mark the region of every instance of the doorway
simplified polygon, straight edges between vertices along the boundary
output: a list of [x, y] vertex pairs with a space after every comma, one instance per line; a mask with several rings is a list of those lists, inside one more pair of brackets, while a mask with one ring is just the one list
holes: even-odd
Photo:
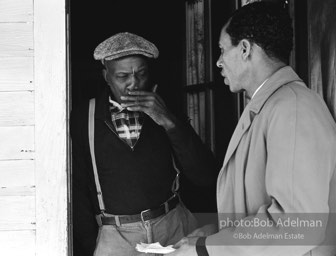
[[164, 99], [169, 108], [174, 112], [178, 112], [182, 110], [182, 95], [181, 91], [183, 80], [183, 68], [184, 24], [184, 1], [165, 1], [167, 2], [151, 0], [142, 1], [132, 0], [124, 1], [101, 1], [95, 5], [90, 1], [71, 1], [70, 8], [71, 12], [71, 60], [72, 82], [72, 94], [73, 104], [77, 104], [81, 101], [94, 96], [104, 85], [104, 81], [101, 74], [102, 66], [100, 62], [93, 59], [93, 51], [98, 44], [114, 34], [120, 32], [131, 32], [142, 36], [155, 44], [158, 48], [160, 52], [159, 59], [159, 64], [156, 71], [158, 79], [158, 92]]

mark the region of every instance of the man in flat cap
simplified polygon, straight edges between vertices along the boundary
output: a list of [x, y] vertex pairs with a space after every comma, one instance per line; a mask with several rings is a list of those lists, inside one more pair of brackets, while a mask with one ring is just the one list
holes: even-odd
[[73, 196], [74, 252], [75, 256], [82, 255], [141, 255], [135, 249], [137, 242], [150, 243], [159, 242], [164, 246], [173, 244], [196, 228], [196, 220], [189, 210], [183, 205], [178, 194], [180, 173], [199, 186], [215, 185], [216, 165], [212, 152], [206, 148], [188, 123], [177, 119], [166, 107], [165, 103], [156, 92], [156, 87], [150, 79], [150, 67], [149, 62], [158, 57], [159, 52], [154, 44], [139, 36], [127, 32], [116, 34], [98, 45], [94, 52], [94, 58], [104, 64], [103, 75], [108, 86], [101, 95], [88, 103], [73, 110], [71, 116], [71, 131], [73, 150]]

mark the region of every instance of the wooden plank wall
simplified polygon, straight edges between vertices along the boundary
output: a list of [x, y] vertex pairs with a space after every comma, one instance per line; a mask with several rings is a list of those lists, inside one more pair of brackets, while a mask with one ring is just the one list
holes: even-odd
[[0, 232], [0, 255], [35, 255], [36, 247], [36, 223], [35, 160], [34, 131], [35, 127], [34, 104], [34, 46], [33, 37], [34, 33], [33, 14], [33, 0], [0, 0], [0, 117]]
[[0, 180], [0, 255], [24, 256], [64, 256], [70, 254], [68, 232], [69, 200], [68, 171], [68, 91], [66, 79], [66, 47], [65, 0], [0, 0]]
[[36, 256], [62, 256], [70, 254], [70, 250], [68, 246], [68, 217], [69, 213], [68, 204], [68, 175], [67, 171], [68, 167], [68, 108], [68, 89], [66, 80], [66, 27], [65, 0], [34, 0], [34, 43], [35, 49], [34, 66], [35, 72], [34, 76], [35, 90], [35, 150], [36, 200]]

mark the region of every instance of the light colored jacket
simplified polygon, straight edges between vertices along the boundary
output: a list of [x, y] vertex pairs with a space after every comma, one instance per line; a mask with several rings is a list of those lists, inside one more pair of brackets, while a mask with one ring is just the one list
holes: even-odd
[[[287, 213], [297, 213], [305, 216], [309, 213], [316, 213], [312, 217], [324, 217], [330, 212], [336, 212], [335, 202], [336, 192], [335, 184], [336, 156], [336, 125], [325, 104], [319, 95], [307, 88], [291, 67], [286, 66], [273, 74], [246, 107], [238, 123], [227, 150], [223, 165], [217, 181], [217, 202], [220, 222], [219, 233], [207, 237], [206, 243], [209, 255], [259, 255], [303, 255], [307, 253], [314, 255], [334, 255], [331, 251], [332, 247], [317, 247], [307, 242], [306, 246], [287, 246], [279, 245], [279, 240], [270, 239], [266, 242], [260, 241], [260, 246], [236, 246], [244, 241], [243, 235], [249, 232], [267, 230], [249, 228], [245, 225], [233, 228], [226, 228], [222, 226], [221, 218], [229, 216], [222, 213], [227, 213], [234, 219], [252, 220], [258, 216], [266, 216], [276, 223], [282, 217], [288, 217]], [[268, 229], [279, 234], [283, 231], [277, 226], [278, 230]], [[232, 238], [242, 233], [242, 238]], [[237, 241], [235, 246], [230, 246], [232, 241]], [[318, 231], [325, 233], [324, 227]], [[328, 225], [332, 233], [330, 221]], [[335, 225], [335, 217], [329, 220], [333, 220]]]

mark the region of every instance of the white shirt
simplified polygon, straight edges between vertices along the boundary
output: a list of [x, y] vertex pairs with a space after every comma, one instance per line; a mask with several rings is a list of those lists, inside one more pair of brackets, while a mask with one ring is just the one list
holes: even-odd
[[262, 84], [256, 89], [251, 98], [252, 101], [253, 98], [256, 94], [266, 82], [268, 79], [267, 77], [266, 81], [265, 79]]

